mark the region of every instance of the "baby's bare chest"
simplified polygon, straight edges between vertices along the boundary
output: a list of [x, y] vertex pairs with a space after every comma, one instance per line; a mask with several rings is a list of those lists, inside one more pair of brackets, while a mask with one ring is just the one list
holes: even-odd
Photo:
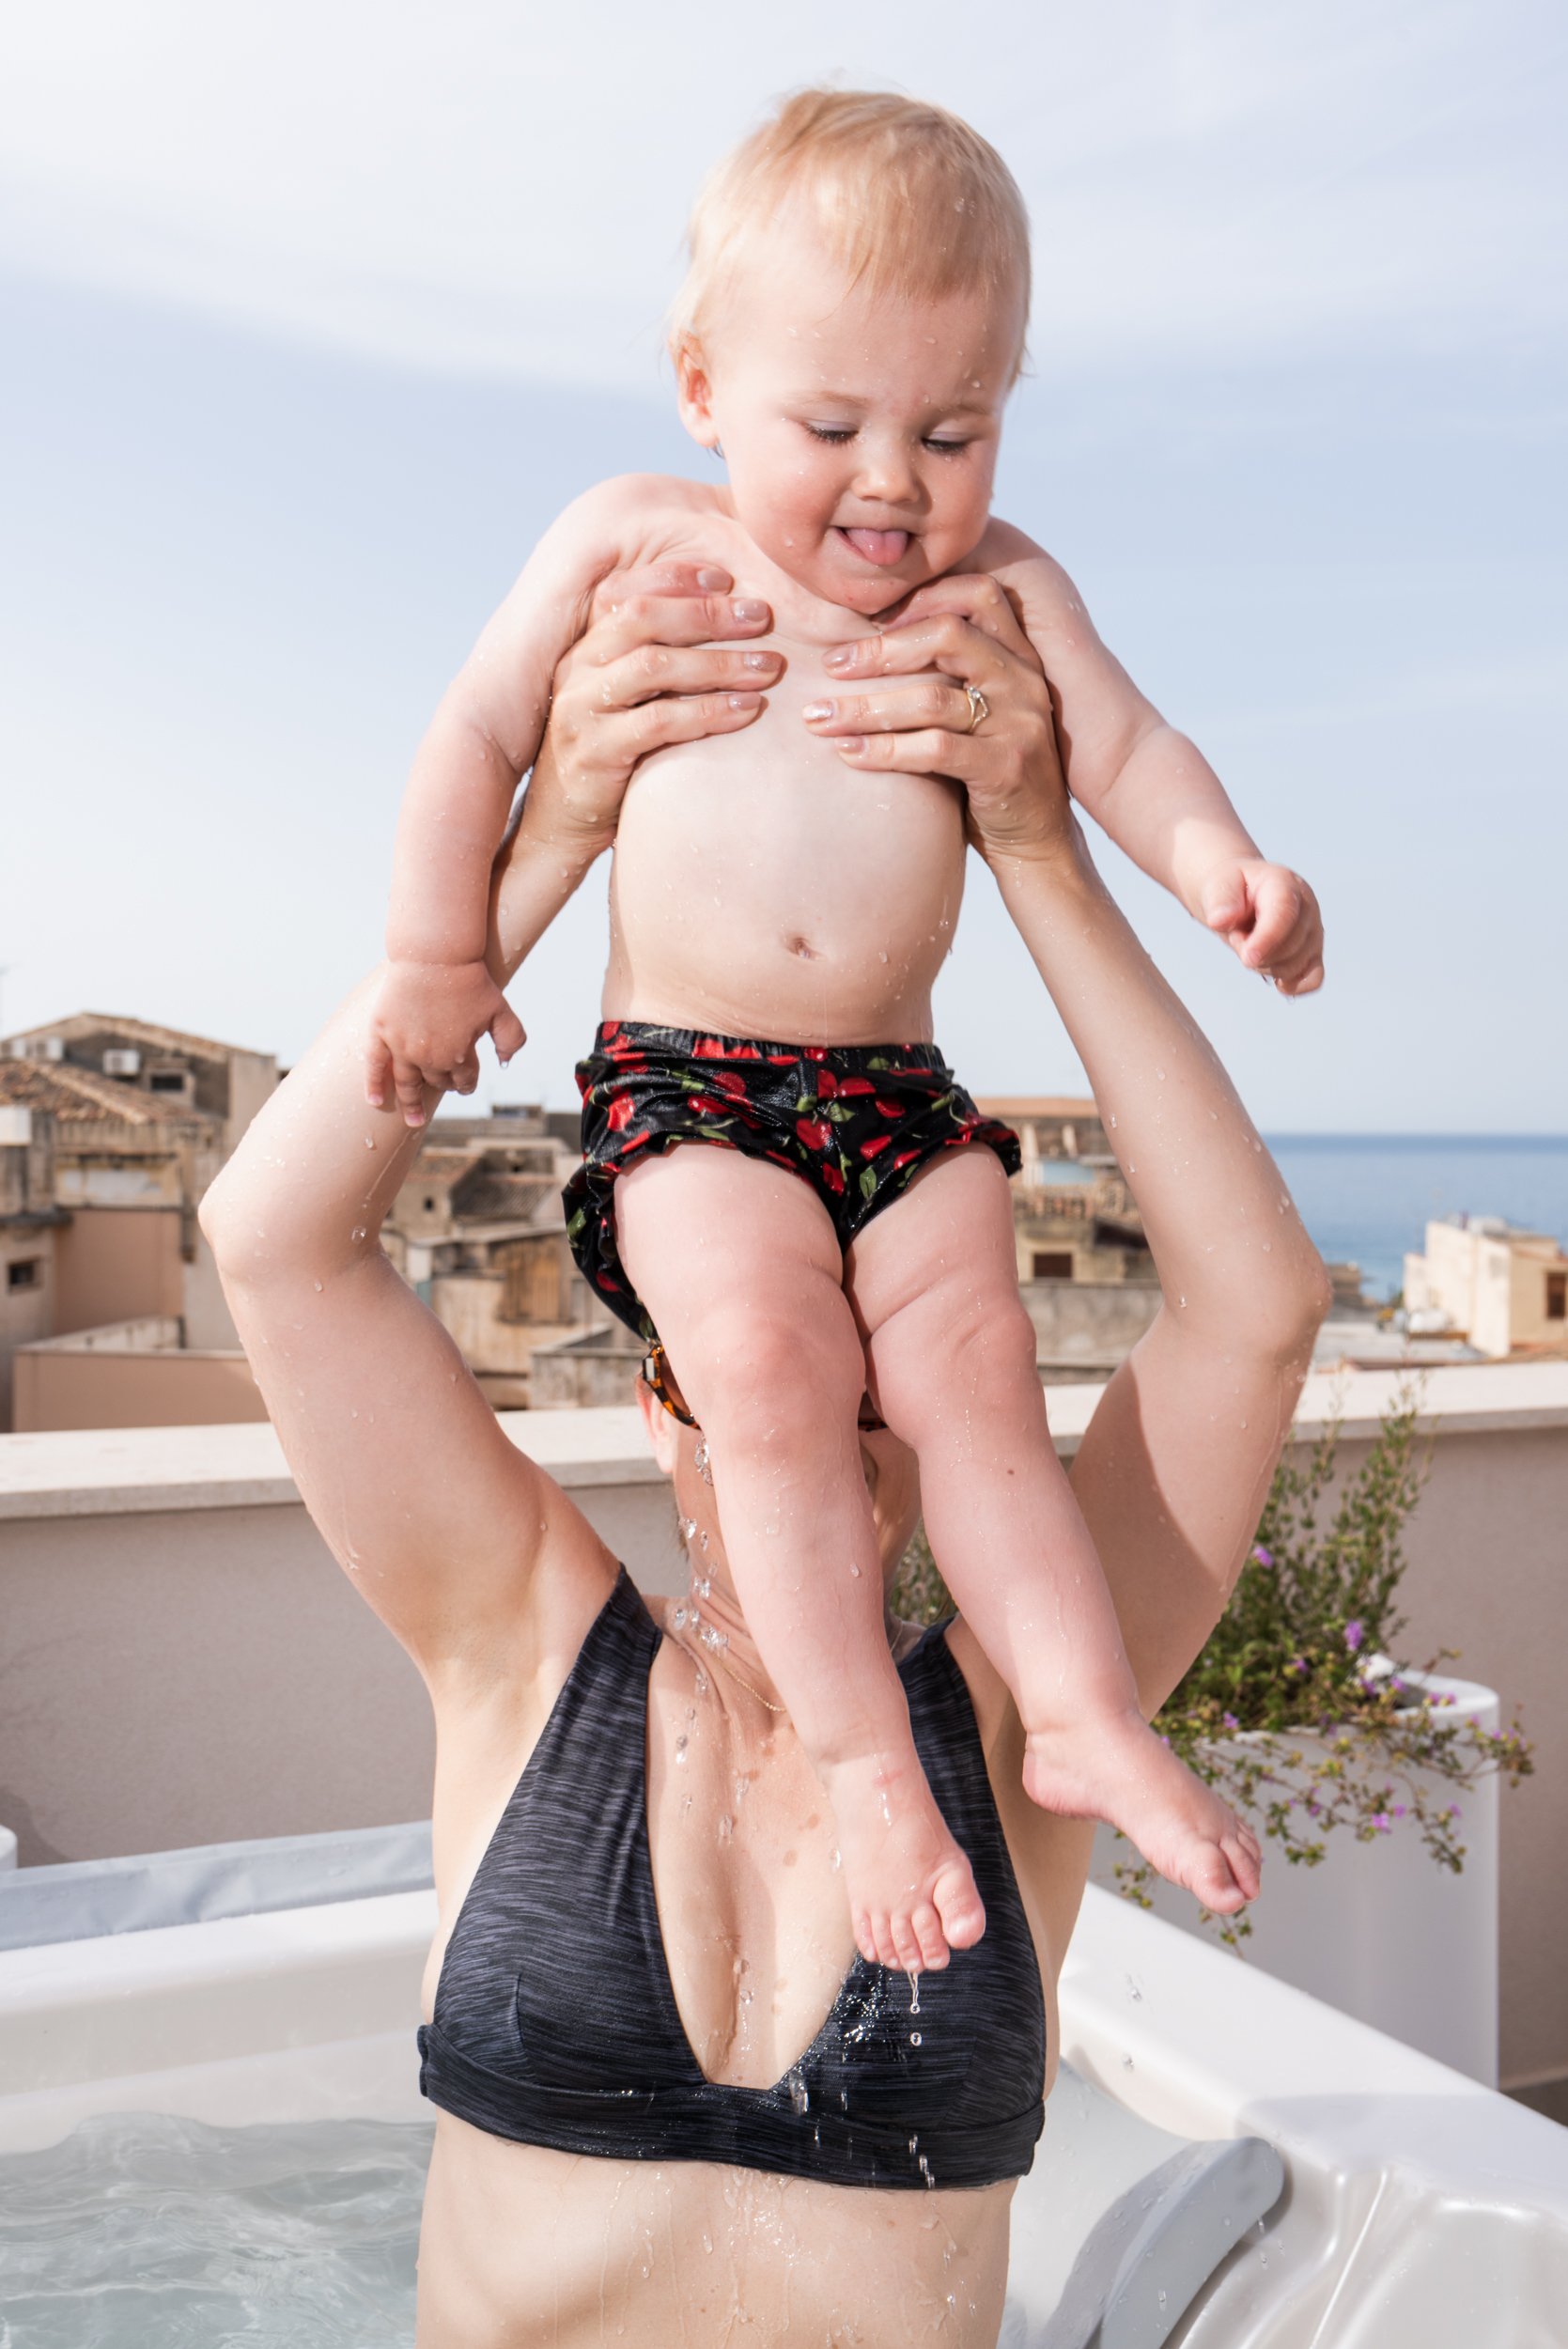
[[808, 873], [819, 885], [862, 892], [947, 891], [963, 865], [962, 792], [956, 784], [928, 771], [907, 772], [851, 763], [804, 714], [809, 707], [844, 698], [822, 665], [823, 646], [777, 634], [764, 641], [784, 655], [786, 665], [753, 723], [737, 732], [669, 746], [647, 756], [637, 769], [623, 804], [616, 848], [622, 879], [634, 880], [640, 866], [661, 870], [673, 858], [757, 874], [787, 891]]

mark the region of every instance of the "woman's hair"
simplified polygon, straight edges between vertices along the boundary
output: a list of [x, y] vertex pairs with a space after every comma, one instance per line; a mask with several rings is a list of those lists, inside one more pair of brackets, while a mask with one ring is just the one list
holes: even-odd
[[791, 209], [801, 206], [854, 284], [919, 300], [937, 300], [968, 288], [1020, 301], [1018, 371], [1031, 291], [1028, 212], [1014, 177], [991, 145], [955, 115], [897, 94], [812, 88], [792, 95], [711, 173], [698, 195], [688, 228], [689, 272], [669, 315], [669, 345], [678, 364], [683, 350], [701, 339], [748, 263], [750, 244]]

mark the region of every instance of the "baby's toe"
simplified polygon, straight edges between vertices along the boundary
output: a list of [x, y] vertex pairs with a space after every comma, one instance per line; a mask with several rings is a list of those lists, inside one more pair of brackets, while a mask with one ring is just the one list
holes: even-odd
[[1235, 1881], [1245, 1900], [1250, 1901], [1257, 1896], [1261, 1884], [1261, 1853], [1254, 1840], [1243, 1831], [1234, 1839], [1223, 1839], [1222, 1847]]
[[940, 1871], [933, 1886], [933, 1901], [946, 1941], [955, 1949], [970, 1948], [981, 1938], [985, 1929], [985, 1911], [967, 1863]]
[[891, 1918], [885, 1913], [873, 1913], [869, 1919], [872, 1943], [872, 1956], [875, 1962], [891, 1970], [899, 1970], [900, 1962], [893, 1934]]
[[922, 1970], [941, 1970], [949, 1962], [950, 1952], [938, 1912], [932, 1904], [925, 1902], [916, 1906], [910, 1921], [920, 1952], [919, 1965]]
[[907, 1973], [918, 1973], [922, 1965], [922, 1953], [920, 1942], [916, 1935], [911, 1917], [898, 1916], [892, 1921], [891, 1931], [898, 1967]]

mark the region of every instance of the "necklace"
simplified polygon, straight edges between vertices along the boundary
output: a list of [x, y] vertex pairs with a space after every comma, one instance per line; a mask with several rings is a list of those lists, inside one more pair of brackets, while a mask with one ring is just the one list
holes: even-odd
[[782, 1716], [788, 1710], [785, 1706], [770, 1702], [720, 1651], [710, 1648], [708, 1652], [712, 1661], [741, 1686], [760, 1704], [771, 1715]]

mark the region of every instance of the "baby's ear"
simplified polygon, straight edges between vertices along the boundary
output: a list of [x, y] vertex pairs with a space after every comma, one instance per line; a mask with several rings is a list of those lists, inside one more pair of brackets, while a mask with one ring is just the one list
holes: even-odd
[[718, 443], [719, 430], [711, 407], [711, 386], [700, 343], [690, 330], [681, 330], [672, 336], [670, 348], [676, 377], [677, 406], [683, 424], [697, 444], [711, 450]]

